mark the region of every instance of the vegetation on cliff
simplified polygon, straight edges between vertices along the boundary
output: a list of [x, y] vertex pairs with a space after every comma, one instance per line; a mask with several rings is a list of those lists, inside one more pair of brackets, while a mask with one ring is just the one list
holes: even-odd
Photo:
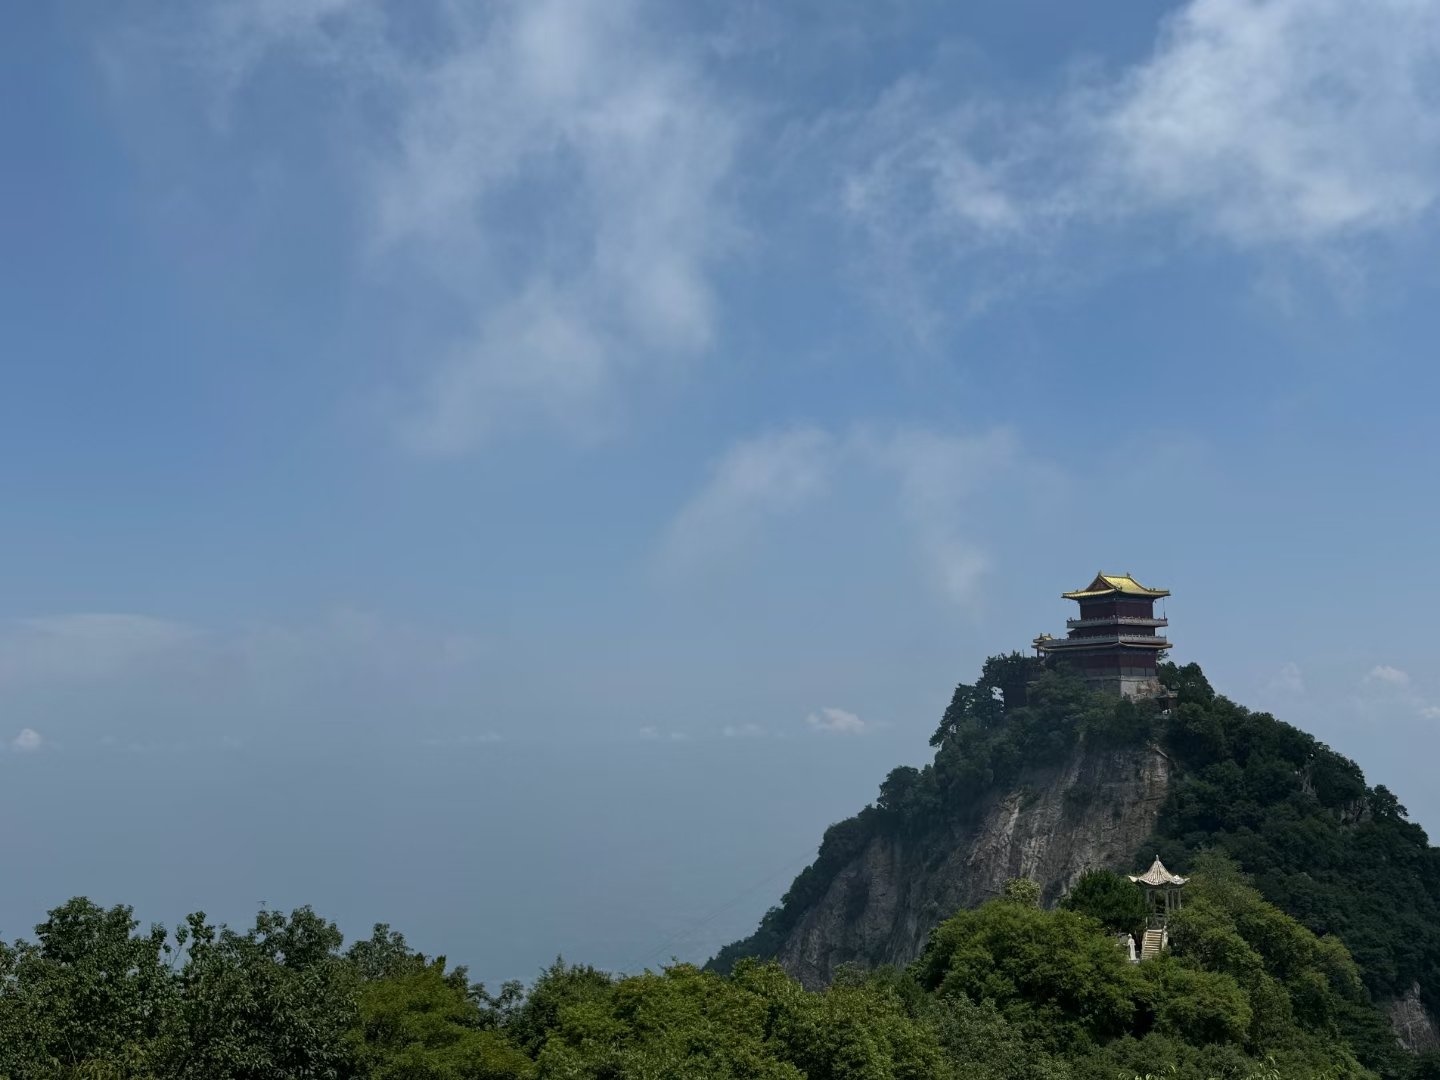
[[[1186, 872], [1209, 850], [1224, 853], [1253, 881], [1259, 895], [1315, 934], [1349, 950], [1368, 1000], [1347, 998], [1335, 1021], [1362, 1059], [1387, 1071], [1400, 1068], [1393, 1060], [1394, 1039], [1374, 1003], [1396, 998], [1418, 984], [1431, 1011], [1440, 1013], [1440, 855], [1387, 789], [1368, 786], [1358, 766], [1305, 733], [1265, 713], [1253, 712], [1215, 693], [1197, 665], [1162, 664], [1162, 681], [1176, 695], [1168, 712], [1151, 702], [1120, 700], [1095, 694], [1077, 676], [1014, 653], [989, 659], [976, 683], [959, 685], [931, 741], [935, 760], [923, 768], [901, 767], [888, 774], [873, 805], [827, 830], [816, 861], [798, 876], [779, 906], [767, 913], [755, 935], [722, 951], [711, 964], [722, 972], [743, 956], [773, 957], [806, 912], [824, 895], [834, 876], [876, 837], [895, 833], [918, 838], [966, 815], [986, 794], [1016, 785], [1025, 770], [1063, 762], [1079, 744], [1161, 748], [1176, 768], [1154, 835], [1134, 854], [1137, 865], [1158, 852], [1173, 871]], [[1124, 918], [1114, 913], [1105, 920], [1119, 928]]]

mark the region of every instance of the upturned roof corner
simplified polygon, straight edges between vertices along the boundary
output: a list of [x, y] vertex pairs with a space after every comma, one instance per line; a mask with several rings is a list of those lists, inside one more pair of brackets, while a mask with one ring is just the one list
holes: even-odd
[[1130, 882], [1152, 886], [1182, 886], [1188, 882], [1189, 878], [1173, 874], [1165, 867], [1157, 854], [1150, 869], [1141, 875], [1128, 875]]

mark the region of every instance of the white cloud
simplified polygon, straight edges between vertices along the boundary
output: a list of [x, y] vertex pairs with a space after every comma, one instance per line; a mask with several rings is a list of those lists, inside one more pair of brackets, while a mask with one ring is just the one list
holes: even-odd
[[12, 748], [18, 752], [34, 752], [39, 750], [44, 742], [42, 737], [34, 728], [25, 727], [13, 739], [11, 743]]
[[[616, 388], [705, 351], [713, 340], [715, 317], [710, 270], [730, 244], [732, 226], [722, 187], [732, 167], [739, 122], [680, 44], [659, 42], [646, 33], [650, 16], [643, 4], [541, 0], [508, 9], [441, 64], [413, 80], [400, 132], [398, 158], [382, 171], [378, 193], [379, 240], [388, 249], [422, 246], [430, 263], [459, 293], [487, 307], [479, 332], [437, 370], [405, 426], [410, 438], [423, 447], [443, 451], [462, 449], [518, 417], [586, 426], [610, 413]], [[475, 280], [497, 272], [489, 251], [518, 240], [527, 257], [513, 290], [476, 296]], [[518, 229], [508, 219], [525, 189], [558, 188], [531, 208]]]
[[1284, 663], [1265, 689], [1273, 695], [1290, 696], [1297, 696], [1305, 693], [1305, 681], [1299, 665], [1293, 662]]
[[197, 629], [178, 622], [143, 615], [119, 613], [77, 613], [11, 621], [0, 625], [0, 685], [40, 681], [105, 679], [184, 650], [201, 646], [203, 636]]
[[1367, 674], [1364, 681], [1367, 683], [1398, 687], [1408, 686], [1411, 681], [1409, 674], [1405, 671], [1389, 665], [1376, 665]]
[[855, 713], [833, 707], [824, 707], [808, 715], [806, 719], [807, 724], [812, 731], [828, 734], [855, 735], [867, 731], [868, 724]]
[[1344, 0], [1193, 0], [1167, 23], [1152, 58], [1126, 75], [1117, 97], [1102, 117], [1100, 150], [1113, 154], [1117, 178], [1128, 196], [1190, 212], [1204, 226], [1239, 244], [1307, 243], [1402, 228], [1428, 210], [1440, 194], [1440, 85], [1434, 74], [1440, 59], [1440, 20], [1428, 0], [1378, 0], [1361, 6]]
[[684, 571], [744, 543], [767, 520], [796, 510], [827, 490], [836, 465], [837, 447], [832, 435], [818, 428], [802, 427], [742, 440], [731, 447], [714, 465], [708, 483], [674, 517], [661, 544], [661, 564], [669, 571]]
[[765, 737], [768, 733], [766, 729], [760, 725], [752, 722], [748, 722], [740, 725], [728, 725], [722, 728], [722, 735], [727, 738], [750, 738]]
[[1424, 687], [1417, 687], [1410, 673], [1393, 665], [1381, 664], [1373, 667], [1360, 679], [1359, 690], [1351, 699], [1353, 708], [1368, 724], [1413, 722], [1416, 718], [1426, 721], [1440, 719], [1440, 706], [1433, 703], [1434, 699], [1424, 692]]
[[864, 432], [853, 441], [863, 456], [894, 474], [899, 486], [899, 504], [916, 535], [921, 551], [938, 587], [953, 600], [966, 604], [974, 599], [976, 589], [989, 565], [989, 558], [971, 537], [974, 529], [967, 501], [981, 486], [1003, 474], [1013, 475], [1019, 454], [1012, 434], [1001, 429], [978, 436], [957, 436], [916, 429], [902, 429], [881, 437]]
[[[1160, 218], [1239, 247], [1314, 252], [1356, 239], [1395, 235], [1422, 222], [1440, 197], [1440, 23], [1429, 0], [1191, 0], [1165, 21], [1145, 58], [1034, 101], [986, 97], [949, 76], [969, 67], [944, 50], [943, 75], [904, 74], [867, 108], [799, 118], [766, 147], [751, 147], [761, 117], [728, 89], [704, 38], [664, 25], [665, 7], [651, 0], [530, 0], [526, 3], [434, 5], [434, 24], [415, 34], [406, 8], [372, 0], [234, 0], [194, 8], [184, 49], [169, 32], [170, 54], [109, 42], [111, 71], [206, 69], [221, 112], [247, 107], [246, 89], [301, 74], [330, 80], [323, 100], [344, 187], [336, 196], [357, 206], [365, 268], [378, 283], [421, 281], [419, 292], [445, 295], [446, 329], [429, 309], [396, 336], [417, 354], [388, 371], [387, 417], [404, 443], [430, 453], [461, 453], [506, 430], [544, 426], [594, 436], [615, 427], [631, 394], [662, 383], [712, 349], [718, 332], [717, 271], [744, 233], [736, 192], [741, 150], [756, 149], [824, 171], [780, 178], [793, 210], [827, 189], [843, 220], [864, 236], [866, 275], [925, 337], [937, 314], [918, 294], [944, 282], [947, 311], [976, 311], [1040, 277], [1086, 273], [1055, 247], [1078, 229], [1114, 229]], [[985, 261], [956, 288], [955, 259]], [[1121, 244], [1086, 244], [1093, 251], [1134, 251]], [[958, 587], [974, 573], [959, 555]], [[879, 28], [853, 25], [856, 42]], [[166, 108], [193, 96], [167, 93]]]
[[335, 81], [326, 106], [350, 107], [330, 125], [348, 136], [336, 142], [364, 220], [367, 269], [380, 281], [420, 278], [434, 284], [468, 320], [414, 370], [402, 371], [390, 405], [403, 441], [427, 453], [460, 453], [504, 430], [541, 424], [593, 435], [613, 422], [625, 390], [657, 378], [710, 348], [716, 325], [712, 272], [737, 235], [725, 194], [742, 125], [739, 110], [706, 78], [698, 43], [657, 32], [657, 8], [644, 0], [541, 0], [495, 5], [442, 4], [433, 8], [437, 24], [418, 48], [406, 13], [375, 0], [238, 0], [218, 6], [193, 34], [200, 63], [208, 64], [220, 115], [243, 106], [242, 89], [300, 65]]
[[[908, 74], [859, 113], [831, 114], [811, 130], [816, 142], [842, 159], [837, 201], [842, 217], [865, 237], [867, 278], [923, 339], [938, 316], [919, 296], [943, 286], [947, 310], [968, 314], [1039, 280], [1074, 272], [1055, 249], [1083, 229], [1110, 231], [1161, 221], [1248, 251], [1275, 251], [1312, 256], [1331, 269], [1338, 250], [1356, 241], [1400, 235], [1430, 215], [1440, 197], [1440, 25], [1431, 0], [1383, 0], [1363, 5], [1341, 0], [1192, 0], [1164, 22], [1150, 56], [1125, 70], [1094, 76], [1040, 101], [988, 98], [949, 80], [953, 63], [933, 78]], [[1112, 244], [1085, 244], [1087, 266], [1098, 258]], [[957, 290], [956, 262], [972, 269]], [[1145, 240], [1153, 253], [1157, 232], [1150, 227]]]
[[676, 513], [660, 545], [660, 565], [669, 572], [691, 571], [723, 557], [756, 538], [768, 521], [798, 511], [843, 480], [879, 480], [893, 495], [895, 507], [934, 586], [955, 602], [970, 603], [991, 561], [977, 540], [973, 496], [1002, 476], [1013, 480], [1027, 469], [1012, 434], [1001, 429], [974, 436], [953, 435], [914, 428], [858, 429], [842, 436], [809, 426], [737, 441], [719, 460], [706, 484]]

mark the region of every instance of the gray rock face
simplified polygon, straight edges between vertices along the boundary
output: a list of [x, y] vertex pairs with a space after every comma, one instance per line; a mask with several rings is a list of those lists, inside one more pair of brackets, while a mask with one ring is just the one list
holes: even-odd
[[968, 818], [919, 838], [877, 837], [837, 875], [819, 902], [802, 916], [779, 950], [780, 964], [803, 984], [812, 989], [827, 984], [838, 966], [851, 961], [865, 966], [908, 963], [919, 954], [934, 927], [953, 912], [999, 895], [1006, 879], [1025, 876], [1042, 883], [1042, 901], [1053, 904], [1089, 868], [1127, 865], [1153, 830], [1171, 778], [1170, 762], [1159, 749], [1100, 750], [1080, 747], [1063, 766], [1027, 771], [1011, 790], [988, 796]]
[[1405, 996], [1392, 1002], [1388, 1009], [1390, 1019], [1399, 1041], [1408, 1050], [1419, 1053], [1440, 1049], [1440, 1032], [1421, 1000], [1421, 988], [1418, 983], [1413, 985]]

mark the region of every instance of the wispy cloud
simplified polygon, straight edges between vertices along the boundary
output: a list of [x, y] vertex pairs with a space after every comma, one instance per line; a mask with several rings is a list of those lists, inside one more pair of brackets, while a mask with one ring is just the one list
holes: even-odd
[[722, 728], [721, 735], [727, 738], [762, 738], [769, 734], [766, 728], [753, 722], [748, 722], [737, 725], [728, 725]]
[[811, 731], [823, 734], [850, 735], [863, 734], [870, 726], [855, 713], [835, 707], [824, 707], [807, 715], [806, 722]]
[[977, 538], [968, 498], [983, 486], [1001, 476], [1016, 477], [1021, 457], [1013, 434], [1001, 429], [974, 436], [960, 436], [916, 429], [902, 429], [883, 436], [864, 431], [853, 440], [862, 457], [888, 471], [897, 483], [900, 509], [910, 525], [936, 585], [953, 600], [963, 603], [972, 601], [981, 578], [989, 566], [989, 559]]
[[462, 702], [481, 702], [489, 654], [483, 643], [463, 634], [435, 632], [362, 612], [343, 610], [305, 624], [262, 624], [236, 628], [205, 628], [141, 614], [69, 614], [11, 621], [0, 627], [0, 708], [12, 719], [67, 743], [215, 746], [259, 738], [275, 740], [295, 731], [297, 720], [312, 737], [323, 730], [340, 739], [369, 731], [381, 736], [401, 714], [413, 730], [463, 731], [455, 740], [492, 739], [494, 734], [466, 732]]
[[[865, 238], [871, 280], [889, 304], [902, 307], [921, 337], [930, 332], [935, 316], [915, 295], [944, 282], [948, 308], [974, 312], [1003, 296], [1062, 273], [1081, 237], [1115, 233], [1143, 223], [1150, 250], [1168, 225], [1177, 248], [1197, 235], [1248, 252], [1285, 252], [1332, 262], [1348, 244], [1398, 235], [1431, 215], [1440, 194], [1440, 87], [1432, 74], [1440, 60], [1440, 22], [1427, 2], [1395, 0], [1359, 6], [1338, 0], [1191, 0], [1163, 23], [1151, 55], [1125, 70], [1087, 74], [1051, 96], [1025, 100], [992, 96], [939, 74], [907, 73], [864, 110], [832, 114], [814, 127], [815, 139], [843, 160], [835, 203], [842, 217]], [[956, 294], [956, 263], [973, 268]]]
[[[740, 241], [764, 243], [757, 221], [824, 202], [859, 245], [861, 274], [921, 339], [958, 311], [960, 318], [1044, 281], [1086, 281], [1096, 259], [1152, 257], [1200, 238], [1247, 253], [1299, 253], [1333, 269], [1357, 244], [1398, 236], [1430, 219], [1440, 193], [1440, 93], [1431, 74], [1440, 60], [1440, 22], [1421, 0], [1191, 0], [1163, 21], [1148, 55], [1124, 68], [1088, 70], [1059, 90], [1021, 98], [956, 80], [963, 63], [904, 70], [861, 108], [745, 99], [718, 59], [726, 50], [652, 0], [558, 0], [427, 7], [425, 17], [381, 0], [232, 0], [182, 13], [161, 56], [109, 42], [116, 83], [159, 62], [207, 75], [215, 113], [222, 118], [290, 78], [325, 78], [338, 198], [354, 211], [358, 273], [382, 288], [415, 281], [442, 319], [388, 291], [408, 354], [381, 368], [382, 409], [391, 432], [417, 452], [458, 455], [509, 431], [543, 428], [591, 438], [619, 427], [634, 397], [655, 390], [714, 350], [722, 320], [719, 276]], [[765, 206], [736, 181], [754, 167], [768, 175]], [[767, 34], [805, 34], [804, 20], [779, 18]], [[854, 44], [873, 30], [849, 15]]]
[[1285, 662], [1263, 689], [1269, 696], [1294, 697], [1304, 694], [1306, 687], [1303, 673], [1299, 665], [1293, 662]]
[[1372, 667], [1365, 677], [1364, 682], [1374, 684], [1379, 684], [1394, 687], [1404, 687], [1409, 685], [1411, 681], [1409, 674], [1405, 671], [1394, 666], [1381, 664]]
[[1361, 6], [1339, 0], [1193, 0], [1166, 23], [1152, 58], [1123, 76], [1111, 101], [1103, 102], [1095, 131], [1122, 193], [1145, 204], [1180, 208], [1200, 226], [1240, 245], [1279, 243], [1303, 245], [1404, 228], [1430, 209], [1440, 195], [1440, 87], [1433, 74], [1440, 57], [1440, 24], [1433, 5], [1415, 0], [1381, 0]]
[[1417, 684], [1408, 671], [1389, 664], [1380, 664], [1372, 667], [1359, 681], [1359, 687], [1352, 700], [1357, 712], [1371, 721], [1393, 719], [1412, 721], [1417, 718], [1424, 720], [1440, 719], [1440, 708], [1425, 687]]
[[[401, 440], [420, 451], [447, 454], [465, 451], [502, 432], [541, 424], [591, 436], [615, 422], [626, 390], [656, 380], [710, 348], [716, 320], [712, 274], [738, 235], [726, 193], [743, 127], [742, 110], [706, 76], [698, 43], [658, 31], [657, 7], [643, 0], [536, 0], [488, 5], [440, 4], [421, 13], [371, 0], [231, 0], [165, 29], [162, 54], [178, 64], [176, 38], [184, 40], [185, 68], [204, 67], [222, 127], [254, 85], [303, 73], [332, 80], [333, 129], [344, 129], [343, 197], [357, 206], [365, 271], [383, 283], [419, 277], [450, 300], [459, 320], [443, 334], [424, 333], [426, 357], [397, 364], [386, 411]], [[131, 34], [109, 67], [116, 72], [150, 61]], [[411, 18], [436, 23], [418, 34]]]
[[[518, 419], [588, 426], [609, 412], [615, 387], [706, 350], [716, 321], [710, 271], [729, 243], [731, 224], [722, 187], [731, 169], [740, 122], [685, 49], [650, 36], [648, 8], [639, 3], [592, 4], [567, 0], [541, 0], [506, 8], [482, 25], [463, 17], [455, 30], [458, 47], [438, 64], [407, 75], [395, 156], [379, 167], [376, 190], [376, 242], [380, 250], [413, 252], [459, 295], [481, 304], [485, 315], [427, 379], [403, 424], [408, 439], [424, 449], [459, 451]], [[513, 257], [503, 270], [493, 260], [497, 248]]]
[[35, 729], [27, 727], [21, 730], [12, 740], [10, 744], [13, 750], [24, 753], [35, 752], [41, 749], [44, 744], [44, 739]]
[[78, 613], [9, 621], [0, 625], [0, 685], [46, 681], [83, 681], [102, 680], [175, 655], [179, 651], [203, 647], [202, 631], [179, 622], [137, 614], [119, 613]]
[[759, 537], [769, 522], [799, 512], [834, 488], [856, 480], [877, 481], [890, 492], [897, 519], [904, 524], [933, 584], [956, 602], [970, 602], [990, 560], [976, 537], [972, 496], [1001, 477], [1017, 479], [1028, 467], [1012, 434], [1002, 429], [969, 436], [912, 428], [857, 428], [841, 435], [812, 426], [762, 434], [737, 441], [718, 459], [706, 484], [675, 514], [660, 544], [659, 564], [667, 573], [687, 573], [723, 559]]
[[792, 428], [738, 441], [716, 461], [706, 484], [674, 517], [662, 542], [660, 560], [667, 572], [683, 572], [729, 551], [751, 538], [769, 519], [794, 512], [827, 490], [837, 463], [839, 449], [833, 436], [821, 429], [809, 426]]

